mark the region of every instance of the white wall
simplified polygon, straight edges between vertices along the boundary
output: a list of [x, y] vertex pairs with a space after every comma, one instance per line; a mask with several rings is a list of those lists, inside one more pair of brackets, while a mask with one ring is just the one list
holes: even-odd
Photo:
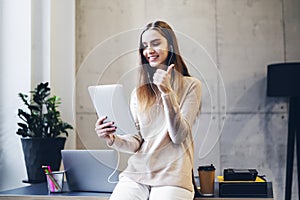
[[0, 25], [1, 29], [0, 34], [0, 95], [0, 159], [0, 190], [16, 187], [21, 185], [21, 181], [26, 178], [25, 165], [21, 148], [21, 144], [19, 138], [16, 134], [17, 126], [17, 108], [22, 106], [17, 95], [20, 91], [30, 91], [31, 81], [31, 11], [30, 0], [2, 0], [0, 3]]
[[[60, 108], [62, 119], [72, 124], [75, 129], [75, 124], [73, 115], [75, 71], [75, 0], [47, 0], [43, 1], [35, 0], [4, 0], [0, 2], [0, 21], [1, 25], [0, 38], [0, 79], [1, 83], [0, 88], [1, 93], [0, 100], [0, 172], [0, 190], [4, 190], [22, 186], [22, 180], [27, 179], [25, 165], [19, 136], [16, 135], [18, 117], [16, 116], [18, 108], [23, 106], [16, 94], [20, 92], [27, 92], [33, 89], [38, 82], [50, 81], [52, 95], [56, 95], [61, 97], [62, 101]], [[66, 144], [66, 148], [75, 148], [75, 135], [72, 130]]]

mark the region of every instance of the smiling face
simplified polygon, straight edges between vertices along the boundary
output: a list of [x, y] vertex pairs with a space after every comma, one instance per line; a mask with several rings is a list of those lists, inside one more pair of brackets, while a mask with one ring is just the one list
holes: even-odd
[[149, 63], [151, 67], [162, 68], [163, 70], [164, 66], [161, 64], [165, 64], [168, 56], [168, 43], [166, 38], [161, 35], [158, 31], [151, 29], [146, 31], [145, 31], [142, 36], [143, 54], [143, 55]]

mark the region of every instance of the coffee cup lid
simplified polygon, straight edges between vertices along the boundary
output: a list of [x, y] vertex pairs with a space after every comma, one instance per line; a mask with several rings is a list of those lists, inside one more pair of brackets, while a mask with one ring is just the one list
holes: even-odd
[[211, 165], [201, 166], [198, 167], [198, 171], [202, 170], [205, 171], [214, 171], [215, 169], [215, 168], [212, 163]]

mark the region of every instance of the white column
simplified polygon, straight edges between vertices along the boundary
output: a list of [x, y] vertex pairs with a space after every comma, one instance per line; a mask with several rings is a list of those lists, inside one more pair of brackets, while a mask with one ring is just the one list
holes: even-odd
[[[73, 125], [74, 129], [75, 129], [75, 83], [75, 0], [52, 0], [51, 3], [51, 80], [51, 92], [58, 96], [62, 98], [62, 103], [59, 109], [61, 112], [61, 116], [63, 120]], [[75, 131], [69, 131], [69, 136], [67, 139], [66, 148], [75, 148], [76, 143], [75, 138]]]
[[31, 83], [32, 88], [35, 88], [38, 83], [43, 82], [50, 81], [50, 60], [51, 54], [50, 56], [51, 50], [51, 30], [50, 32], [51, 24], [51, 0], [32, 0], [32, 28], [31, 26], [32, 32], [32, 73], [31, 71], [32, 78]]

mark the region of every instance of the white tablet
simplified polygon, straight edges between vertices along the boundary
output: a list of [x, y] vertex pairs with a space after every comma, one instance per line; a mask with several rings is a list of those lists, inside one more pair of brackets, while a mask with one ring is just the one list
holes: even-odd
[[115, 126], [117, 126], [116, 133], [121, 135], [128, 134], [136, 134], [137, 132], [133, 118], [129, 108], [128, 101], [127, 103], [123, 87], [121, 84], [113, 84], [111, 85], [103, 85], [89, 86], [88, 89], [91, 98], [98, 116], [99, 117], [103, 116], [107, 116], [107, 119], [104, 121], [111, 121], [115, 122]]

